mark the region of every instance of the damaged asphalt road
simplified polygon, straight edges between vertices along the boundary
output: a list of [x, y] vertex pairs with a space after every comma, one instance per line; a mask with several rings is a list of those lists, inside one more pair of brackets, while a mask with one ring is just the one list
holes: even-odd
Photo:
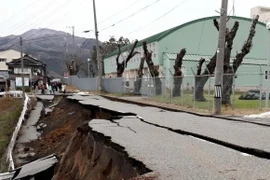
[[270, 179], [269, 169], [270, 147], [269, 140], [270, 134], [268, 126], [262, 126], [249, 123], [225, 120], [214, 118], [200, 117], [184, 113], [172, 112], [167, 111], [157, 108], [134, 105], [111, 101], [98, 96], [83, 96], [75, 95], [68, 98], [78, 100], [81, 104], [93, 106], [123, 114], [128, 114], [128, 117], [124, 115], [122, 117], [113, 119], [94, 119], [88, 124], [93, 130], [111, 138], [112, 142], [116, 143], [124, 147], [130, 156], [144, 163], [149, 169], [158, 174], [160, 179], [238, 179]]

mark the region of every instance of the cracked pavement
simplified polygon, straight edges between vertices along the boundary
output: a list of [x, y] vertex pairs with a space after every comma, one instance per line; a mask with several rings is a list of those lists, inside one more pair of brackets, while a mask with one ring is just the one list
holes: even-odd
[[[96, 106], [101, 108], [124, 113], [134, 113], [136, 116], [123, 117], [119, 119], [110, 120], [94, 119], [89, 124], [92, 129], [107, 136], [111, 137], [112, 142], [116, 143], [124, 147], [130, 156], [144, 163], [149, 168], [159, 175], [159, 179], [270, 179], [270, 175], [269, 171], [270, 165], [270, 161], [266, 159], [260, 158], [223, 146], [198, 138], [173, 132], [167, 129], [178, 129], [198, 134], [240, 146], [246, 148], [254, 148], [268, 152], [270, 152], [270, 146], [268, 142], [270, 136], [269, 127], [236, 121], [232, 121], [215, 118], [200, 117], [185, 113], [171, 112], [157, 108], [140, 106], [112, 101], [106, 99], [98, 96], [83, 96], [75, 95], [68, 98], [77, 100], [82, 104]], [[165, 128], [156, 127], [156, 124]], [[148, 124], [149, 122], [155, 125]]]

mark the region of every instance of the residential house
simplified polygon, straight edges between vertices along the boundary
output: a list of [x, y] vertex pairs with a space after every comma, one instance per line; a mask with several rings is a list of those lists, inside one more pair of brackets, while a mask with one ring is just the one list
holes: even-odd
[[0, 90], [1, 90], [5, 89], [6, 85], [9, 86], [9, 82], [8, 80], [9, 76], [8, 67], [6, 64], [7, 63], [11, 62], [11, 61], [20, 57], [21, 56], [19, 51], [16, 51], [11, 49], [9, 50], [1, 51], [0, 54]]
[[[31, 87], [32, 84], [36, 82], [41, 83], [46, 83], [47, 79], [46, 72], [46, 64], [26, 54], [26, 55], [23, 56], [23, 62], [24, 66], [23, 70], [24, 78], [24, 86], [29, 87]], [[8, 65], [9, 73], [10, 87], [11, 89], [15, 89], [22, 86], [22, 73], [21, 62], [21, 58], [17, 58], [19, 59], [15, 59], [8, 63], [5, 63]]]

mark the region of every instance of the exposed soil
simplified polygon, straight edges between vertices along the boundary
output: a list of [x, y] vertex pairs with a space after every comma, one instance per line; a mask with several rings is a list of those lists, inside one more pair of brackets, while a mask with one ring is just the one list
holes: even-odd
[[60, 180], [64, 179], [68, 180], [79, 179], [86, 180], [90, 179], [101, 180], [116, 180], [129, 179], [140, 175], [150, 171], [140, 162], [132, 158], [129, 158], [123, 147], [120, 146], [111, 142], [109, 137], [104, 137], [102, 134], [92, 131], [88, 124], [85, 124], [78, 128], [71, 141], [69, 146], [66, 151], [65, 155], [62, 159], [58, 171], [55, 176], [53, 180]]
[[142, 179], [155, 179], [151, 176], [139, 176], [151, 171], [144, 166], [144, 164], [129, 157], [124, 148], [110, 141], [110, 137], [105, 137], [101, 134], [92, 131], [88, 125], [88, 123], [91, 119], [98, 118], [107, 119], [115, 115], [115, 112], [107, 111], [89, 106], [85, 106], [81, 105], [76, 101], [63, 98], [50, 114], [46, 116], [42, 115], [39, 123], [44, 123], [48, 126], [44, 128], [40, 139], [24, 144], [26, 148], [24, 149], [33, 149], [37, 153], [32, 157], [27, 157], [27, 161], [31, 161], [55, 153], [60, 158], [60, 162], [56, 167], [54, 180], [75, 180], [73, 179], [82, 180], [92, 179], [99, 180], [105, 180], [109, 179], [114, 180], [137, 178]]
[[70, 101], [65, 98], [63, 98], [55, 108], [52, 113], [51, 113], [46, 116], [43, 114], [39, 122], [40, 123], [44, 123], [48, 126], [43, 130], [40, 140], [30, 142], [25, 144], [26, 147], [30, 147], [36, 150], [36, 155], [28, 160], [36, 159], [55, 153], [61, 157], [65, 150], [68, 145], [73, 133], [75, 132], [77, 127], [82, 123], [91, 119], [91, 112], [86, 108], [75, 102]]

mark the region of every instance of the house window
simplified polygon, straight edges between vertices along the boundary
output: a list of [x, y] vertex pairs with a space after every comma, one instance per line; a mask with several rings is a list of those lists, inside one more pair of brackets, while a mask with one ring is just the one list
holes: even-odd
[[5, 58], [0, 58], [0, 62], [6, 62], [8, 60]]
[[[22, 73], [21, 68], [14, 68], [14, 74], [21, 74]], [[24, 74], [31, 74], [31, 69], [29, 68], [24, 68]]]
[[153, 58], [156, 58], [156, 53], [153, 53]]

